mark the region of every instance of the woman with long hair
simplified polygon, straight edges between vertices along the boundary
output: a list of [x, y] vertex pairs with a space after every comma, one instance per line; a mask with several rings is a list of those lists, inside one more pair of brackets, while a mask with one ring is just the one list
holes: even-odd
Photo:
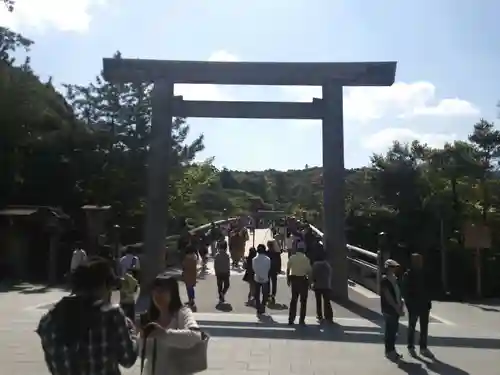
[[250, 304], [253, 302], [255, 293], [254, 292], [254, 287], [255, 283], [254, 278], [254, 274], [252, 262], [253, 258], [257, 255], [257, 250], [253, 247], [249, 249], [249, 252], [244, 262], [245, 272], [243, 278], [243, 280], [247, 282], [249, 286], [249, 289], [247, 299], [247, 303]]
[[141, 342], [143, 346], [141, 352], [141, 364], [145, 375], [190, 375], [181, 370], [179, 354], [179, 349], [189, 349], [202, 342], [205, 338], [198, 325], [191, 310], [183, 305], [181, 301], [177, 277], [182, 276], [171, 273], [166, 273], [157, 277], [153, 283], [150, 306], [146, 317], [147, 321], [142, 333]]

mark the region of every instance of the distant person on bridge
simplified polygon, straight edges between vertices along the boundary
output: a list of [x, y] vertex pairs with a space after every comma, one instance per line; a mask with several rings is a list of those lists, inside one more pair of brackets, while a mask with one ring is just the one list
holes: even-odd
[[232, 260], [232, 266], [235, 268], [239, 267], [240, 263], [244, 256], [246, 247], [246, 243], [249, 239], [248, 229], [244, 226], [243, 226], [241, 220], [230, 233], [229, 238], [229, 248]]
[[289, 310], [289, 319], [288, 324], [293, 325], [296, 317], [298, 300], [300, 299], [300, 305], [299, 324], [305, 325], [305, 320], [307, 308], [307, 303], [309, 287], [309, 281], [312, 269], [311, 264], [309, 260], [304, 253], [304, 243], [299, 243], [296, 253], [290, 257], [288, 261], [286, 274], [287, 276], [287, 283], [291, 288], [291, 298]]
[[183, 274], [182, 276], [186, 286], [186, 290], [188, 298], [188, 306], [194, 311], [196, 311], [195, 294], [195, 288], [197, 280], [197, 265], [198, 261], [197, 250], [194, 245], [187, 246], [182, 264]]
[[396, 350], [395, 346], [398, 333], [400, 317], [404, 316], [403, 302], [401, 293], [396, 275], [396, 271], [401, 266], [394, 259], [388, 259], [384, 262], [385, 272], [381, 279], [380, 288], [381, 309], [385, 322], [384, 342], [385, 346], [385, 354], [387, 358], [395, 362], [403, 357]]
[[231, 260], [229, 255], [227, 251], [228, 246], [226, 240], [219, 243], [218, 250], [214, 258], [214, 269], [216, 277], [219, 300], [220, 304], [225, 302], [225, 297], [230, 286], [230, 276]]
[[416, 324], [419, 320], [420, 327], [419, 344], [420, 350], [420, 354], [427, 357], [433, 357], [432, 353], [427, 346], [429, 321], [432, 304], [429, 292], [429, 288], [426, 282], [423, 267], [423, 256], [414, 252], [411, 257], [411, 263], [410, 267], [403, 276], [402, 291], [409, 316], [408, 333], [408, 349], [412, 357], [416, 355], [414, 343]]
[[218, 242], [224, 240], [224, 236], [222, 233], [221, 229], [212, 222], [211, 225], [208, 236], [210, 241], [210, 245], [211, 255], [212, 257], [216, 255], [217, 251], [217, 246]]
[[208, 236], [203, 233], [201, 233], [196, 237], [196, 244], [199, 256], [200, 256], [202, 263], [202, 268], [204, 272], [207, 270], [208, 256], [208, 248], [210, 244], [209, 242]]
[[281, 252], [277, 243], [276, 240], [271, 240], [267, 242], [267, 254], [271, 261], [271, 265], [269, 273], [269, 289], [270, 293], [269, 300], [270, 303], [274, 304], [276, 303], [277, 285], [278, 275], [280, 274], [282, 265], [281, 262]]

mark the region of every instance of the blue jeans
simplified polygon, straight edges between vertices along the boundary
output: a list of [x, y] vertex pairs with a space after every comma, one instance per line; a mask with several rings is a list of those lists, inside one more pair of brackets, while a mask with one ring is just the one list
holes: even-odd
[[194, 301], [195, 297], [195, 290], [194, 286], [186, 286], [186, 290], [189, 301]]

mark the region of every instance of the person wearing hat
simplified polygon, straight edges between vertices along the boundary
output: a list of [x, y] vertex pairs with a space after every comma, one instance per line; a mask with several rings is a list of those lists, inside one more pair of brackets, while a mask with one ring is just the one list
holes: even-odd
[[392, 259], [387, 259], [384, 263], [385, 273], [381, 278], [380, 292], [381, 306], [381, 310], [385, 321], [384, 334], [385, 354], [387, 358], [394, 361], [398, 360], [403, 357], [397, 352], [395, 347], [399, 326], [399, 318], [404, 315], [403, 302], [401, 293], [396, 275], [396, 270], [400, 267], [399, 263]]
[[78, 266], [71, 275], [72, 291], [71, 295], [64, 297], [58, 302], [42, 317], [36, 331], [40, 337], [49, 373], [54, 374], [87, 374], [92, 367], [92, 374], [120, 374], [119, 365], [130, 369], [136, 361], [138, 354], [138, 342], [137, 335], [133, 322], [127, 318], [121, 308], [108, 302], [111, 293], [118, 280], [108, 260], [97, 257], [91, 257], [84, 263]]

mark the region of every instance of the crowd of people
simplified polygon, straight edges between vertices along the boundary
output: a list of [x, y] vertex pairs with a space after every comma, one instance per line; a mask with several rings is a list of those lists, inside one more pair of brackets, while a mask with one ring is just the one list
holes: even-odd
[[[259, 244], [245, 255], [245, 249], [249, 231], [242, 222], [237, 222], [228, 228], [222, 228], [213, 224], [206, 233], [195, 233], [186, 229], [180, 236], [178, 244], [181, 255], [181, 268], [157, 276], [150, 291], [151, 303], [148, 312], [137, 319], [135, 306], [139, 288], [140, 258], [132, 251], [126, 251], [116, 265], [101, 257], [88, 257], [83, 249], [77, 248], [74, 252], [70, 267], [71, 295], [63, 298], [41, 319], [37, 331], [41, 339], [47, 365], [52, 374], [95, 373], [120, 374], [118, 366], [131, 367], [139, 357], [145, 375], [160, 373], [177, 374], [190, 374], [205, 370], [208, 337], [198, 326], [193, 314], [196, 310], [195, 293], [199, 263], [205, 264], [209, 256], [213, 256], [217, 295], [220, 303], [225, 303], [231, 283], [231, 270], [240, 267], [244, 269], [243, 280], [248, 283], [247, 304], [255, 307], [258, 318], [266, 314], [266, 307], [276, 303], [279, 275], [285, 273], [291, 297], [288, 309], [288, 324], [294, 325], [298, 313], [300, 326], [306, 323], [308, 295], [312, 289], [315, 297], [317, 320], [323, 323], [333, 323], [334, 316], [330, 298], [332, 270], [322, 245], [308, 225], [289, 227], [278, 225], [274, 227], [285, 228], [280, 239], [280, 229], [273, 230], [273, 237], [264, 244]], [[427, 343], [431, 304], [422, 270], [422, 256], [413, 253], [411, 267], [403, 273], [399, 264], [392, 259], [386, 259], [380, 285], [381, 309], [385, 321], [384, 332], [385, 355], [393, 361], [402, 357], [395, 349], [400, 318], [405, 314], [405, 305], [409, 316], [408, 351], [415, 356], [415, 325], [420, 321], [420, 351], [422, 355], [431, 356]], [[110, 304], [112, 291], [119, 289], [121, 309]], [[179, 282], [185, 286], [188, 299], [187, 304], [181, 303]], [[282, 252], [288, 252], [288, 260], [283, 271]], [[186, 373], [186, 367], [199, 366]], [[139, 342], [144, 350], [139, 353]], [[190, 350], [198, 345], [200, 350]]]
[[[294, 325], [298, 305], [300, 301], [299, 324], [305, 324], [305, 320], [309, 290], [313, 290], [316, 298], [317, 318], [321, 321], [333, 321], [333, 314], [329, 297], [330, 282], [332, 272], [321, 243], [313, 233], [308, 225], [298, 225], [286, 227], [283, 223], [272, 223], [271, 228], [273, 235], [266, 243], [251, 247], [245, 257], [246, 243], [249, 239], [248, 232], [255, 228], [246, 229], [243, 219], [234, 222], [226, 231], [212, 224], [210, 229], [205, 233], [195, 234], [186, 230], [179, 239], [178, 246], [182, 254], [182, 267], [189, 306], [193, 311], [197, 310], [195, 299], [195, 291], [198, 259], [204, 266], [210, 254], [213, 258], [214, 269], [217, 282], [217, 292], [219, 303], [225, 303], [227, 293], [230, 289], [231, 269], [244, 269], [243, 280], [248, 283], [247, 305], [256, 307], [257, 315], [262, 316], [266, 311], [266, 306], [276, 304], [276, 297], [278, 289], [278, 275], [285, 273], [291, 296], [289, 310], [289, 323]], [[288, 262], [284, 271], [281, 256], [283, 252], [288, 252]], [[281, 230], [282, 238], [278, 238]], [[228, 241], [224, 238], [228, 234]]]

